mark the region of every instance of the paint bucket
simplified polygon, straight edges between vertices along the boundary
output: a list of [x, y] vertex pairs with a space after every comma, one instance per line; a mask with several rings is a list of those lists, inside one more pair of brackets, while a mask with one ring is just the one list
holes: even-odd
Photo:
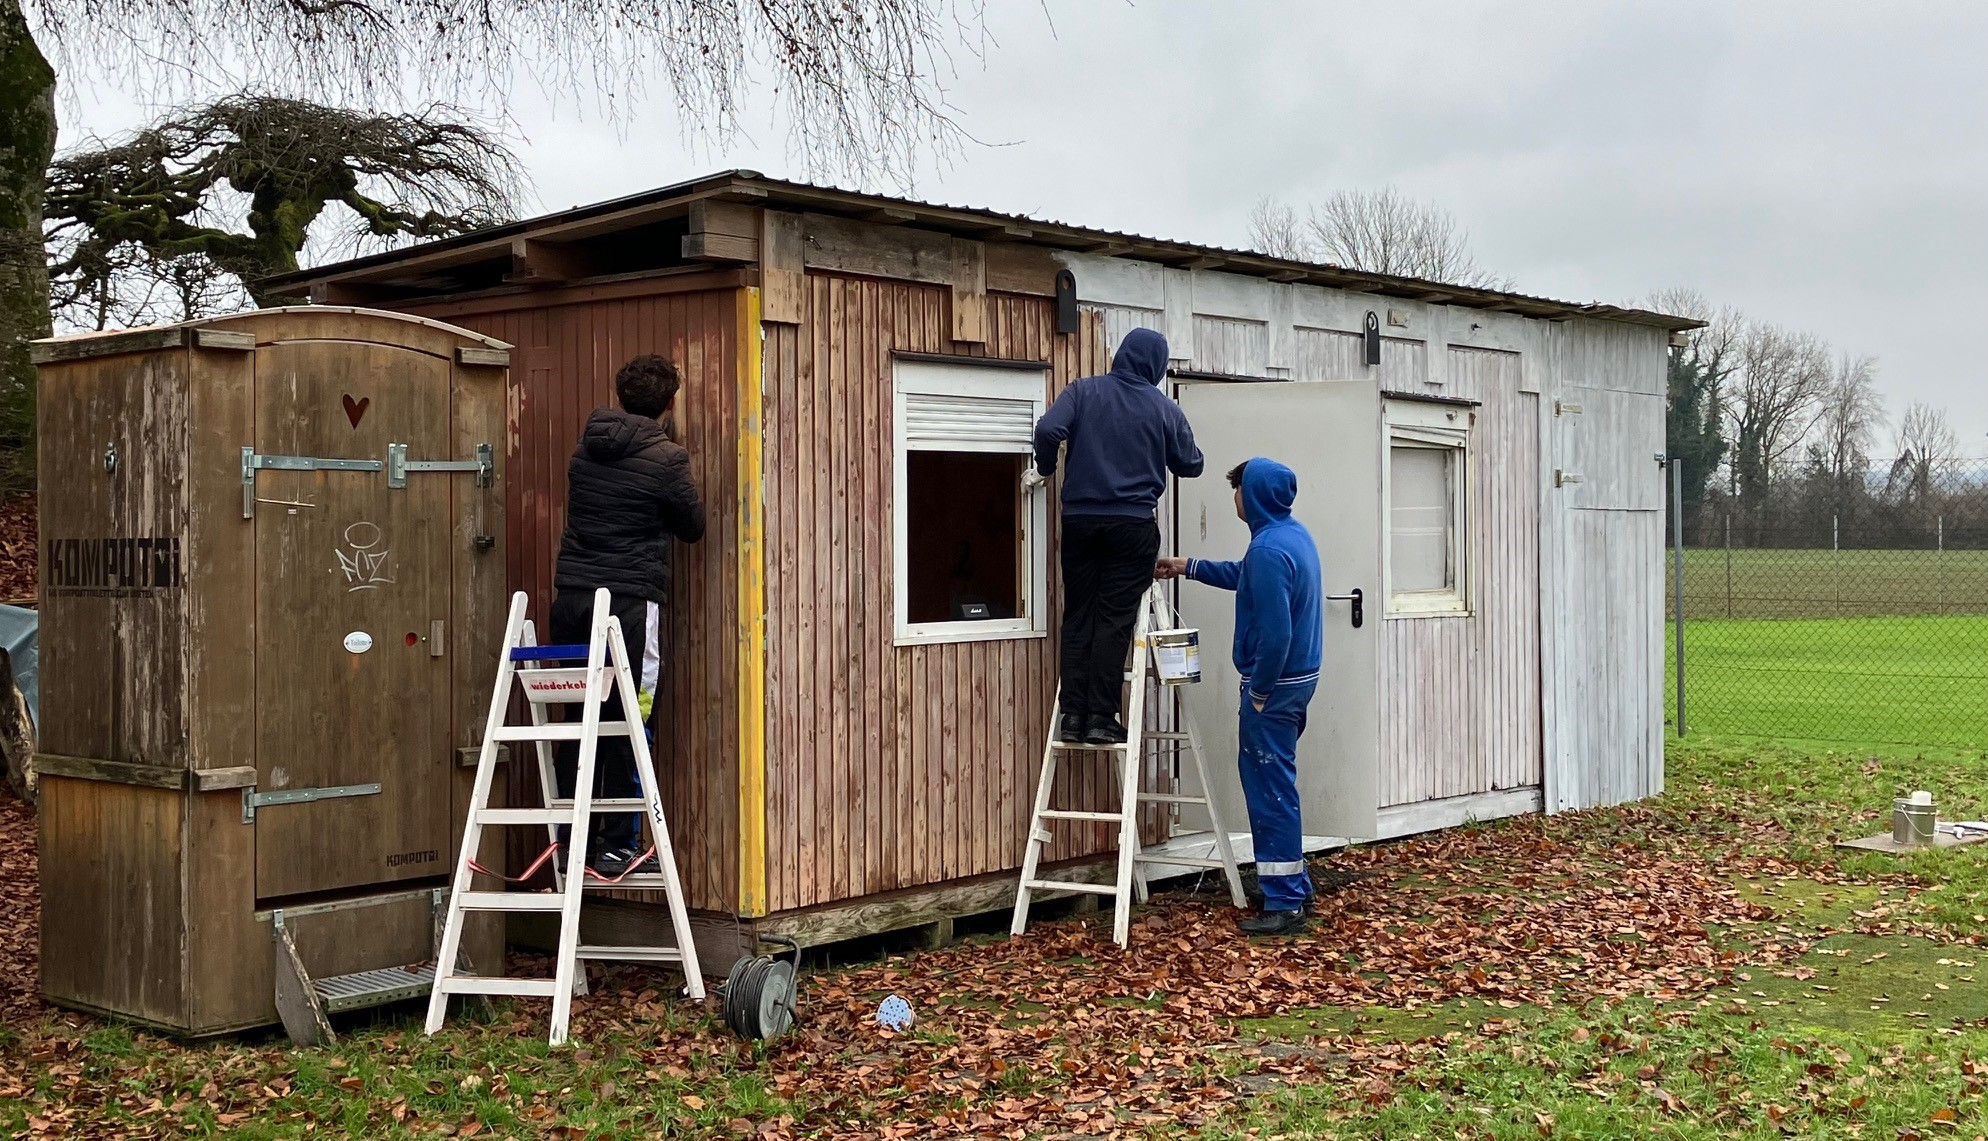
[[1920, 791], [1907, 798], [1899, 798], [1894, 801], [1893, 841], [1900, 846], [1925, 846], [1934, 843], [1937, 822], [1935, 808], [1929, 793]]
[[1177, 686], [1198, 683], [1201, 679], [1198, 629], [1184, 628], [1152, 632], [1150, 636], [1154, 646], [1159, 678], [1164, 685]]

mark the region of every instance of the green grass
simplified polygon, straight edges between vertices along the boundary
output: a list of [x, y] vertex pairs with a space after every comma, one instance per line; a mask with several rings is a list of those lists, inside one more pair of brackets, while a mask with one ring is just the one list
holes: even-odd
[[[1891, 617], [1818, 620], [1703, 620], [1686, 622], [1686, 713], [1690, 730], [1781, 738], [1942, 745], [1988, 744], [1988, 617]], [[1675, 725], [1675, 644], [1666, 628], [1667, 715]]]
[[[1685, 554], [1685, 613], [1688, 619], [1824, 618], [1988, 614], [1988, 551], [1884, 550], [1831, 551], [1826, 549], [1756, 550], [1688, 549]], [[1674, 599], [1673, 585], [1666, 582], [1666, 606]], [[1673, 564], [1667, 551], [1664, 559], [1667, 577]]]

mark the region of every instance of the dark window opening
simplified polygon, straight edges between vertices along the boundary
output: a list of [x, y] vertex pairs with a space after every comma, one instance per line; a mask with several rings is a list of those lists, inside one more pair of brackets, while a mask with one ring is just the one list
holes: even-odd
[[918, 623], [1012, 619], [1019, 616], [1022, 595], [1021, 480], [1026, 457], [1020, 455], [913, 450], [906, 454], [906, 560], [908, 621]]

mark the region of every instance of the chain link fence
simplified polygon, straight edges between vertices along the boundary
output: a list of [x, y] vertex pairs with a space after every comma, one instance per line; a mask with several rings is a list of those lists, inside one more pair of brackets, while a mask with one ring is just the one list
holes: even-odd
[[1667, 550], [1667, 713], [1677, 728], [1679, 686], [1676, 610], [1682, 602], [1684, 727], [1687, 732], [1933, 746], [1988, 746], [1988, 461], [1936, 465], [1907, 459], [1874, 465], [1867, 476], [1845, 482], [1822, 475], [1788, 483], [1754, 505], [1717, 488], [1684, 517], [1682, 559]]

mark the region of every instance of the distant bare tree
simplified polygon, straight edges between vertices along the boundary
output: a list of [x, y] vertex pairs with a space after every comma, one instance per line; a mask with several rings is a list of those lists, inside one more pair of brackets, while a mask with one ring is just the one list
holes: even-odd
[[1248, 217], [1250, 248], [1267, 256], [1302, 261], [1314, 260], [1308, 231], [1293, 207], [1273, 197], [1265, 196], [1256, 202]]
[[1832, 372], [1830, 351], [1819, 338], [1758, 321], [1746, 325], [1737, 342], [1739, 365], [1728, 388], [1726, 407], [1733, 444], [1732, 480], [1734, 492], [1743, 504], [1763, 504], [1772, 482], [1807, 437], [1819, 413]]
[[1820, 398], [1820, 410], [1816, 423], [1816, 445], [1828, 467], [1828, 473], [1841, 490], [1847, 490], [1850, 481], [1863, 478], [1870, 465], [1870, 448], [1886, 419], [1882, 398], [1876, 388], [1876, 360], [1869, 356], [1853, 357], [1845, 352], [1839, 355]]
[[1449, 212], [1434, 204], [1410, 199], [1391, 186], [1380, 190], [1340, 190], [1310, 208], [1307, 219], [1311, 250], [1320, 260], [1353, 269], [1486, 289], [1511, 289], [1512, 280], [1482, 268], [1469, 249], [1468, 235]]
[[1916, 401], [1907, 408], [1900, 421], [1895, 437], [1897, 455], [1887, 478], [1887, 497], [1899, 501], [1921, 501], [1937, 491], [1958, 469], [1961, 449], [1959, 439], [1944, 410]]

